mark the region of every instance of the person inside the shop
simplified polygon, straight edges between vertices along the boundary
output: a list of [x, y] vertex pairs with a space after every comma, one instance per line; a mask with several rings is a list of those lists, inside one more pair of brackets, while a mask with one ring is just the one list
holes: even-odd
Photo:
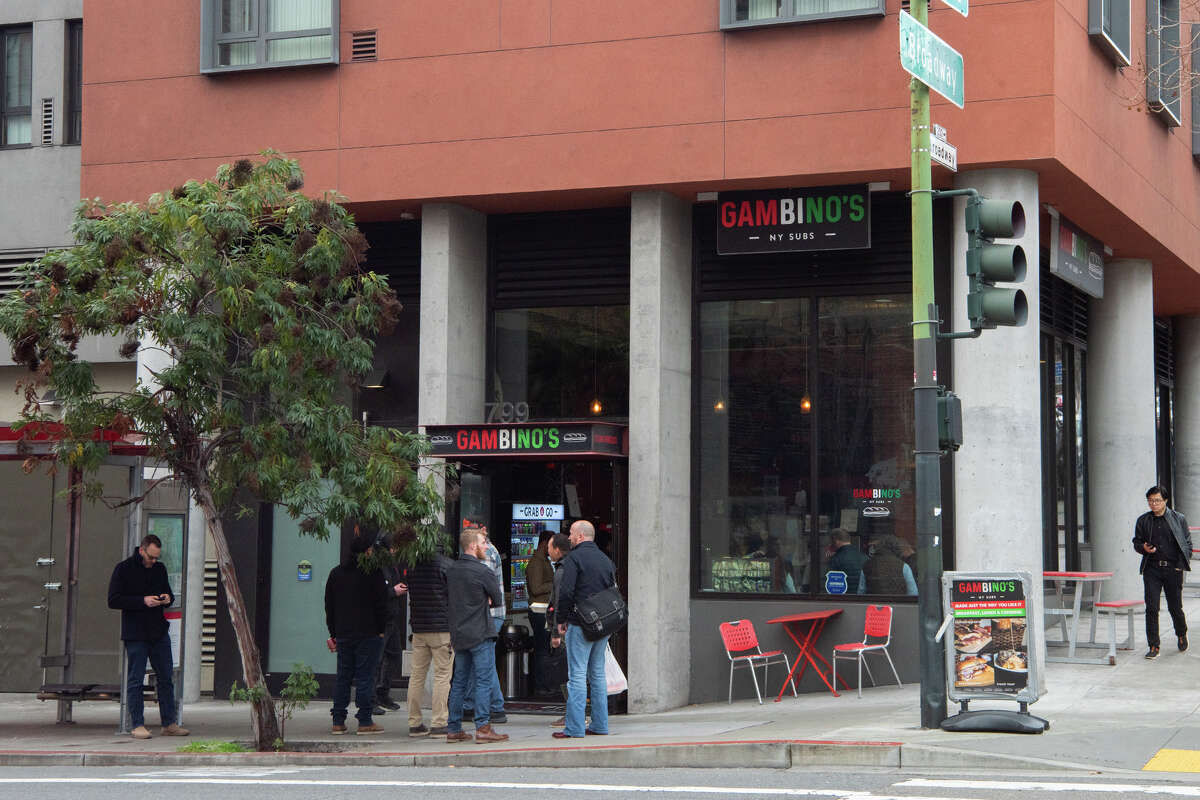
[[525, 574], [530, 603], [528, 616], [533, 636], [534, 645], [531, 668], [536, 695], [557, 695], [557, 687], [549, 685], [544, 676], [543, 664], [549, 652], [550, 636], [546, 626], [546, 612], [549, 606], [554, 585], [554, 570], [548, 552], [549, 541], [554, 535], [554, 531], [541, 531], [538, 547], [528, 563]]
[[904, 560], [914, 552], [913, 547], [893, 534], [886, 534], [875, 540], [871, 557], [864, 563], [865, 587], [867, 594], [899, 595], [915, 596], [918, 592], [914, 575], [910, 567]]
[[828, 570], [844, 572], [846, 576], [846, 592], [852, 594], [863, 594], [866, 590], [865, 578], [863, 568], [867, 558], [858, 547], [852, 544], [849, 532], [841, 528], [835, 528], [831, 533], [831, 543], [834, 551], [828, 563]]

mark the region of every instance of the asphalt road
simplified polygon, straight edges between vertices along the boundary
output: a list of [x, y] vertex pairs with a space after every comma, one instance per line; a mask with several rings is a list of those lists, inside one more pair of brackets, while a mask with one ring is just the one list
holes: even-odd
[[1200, 798], [1200, 783], [1188, 780], [1168, 781], [1129, 773], [1116, 776], [1036, 775], [926, 774], [905, 770], [849, 770], [845, 771], [673, 769], [669, 770], [489, 769], [467, 768], [431, 769], [262, 767], [156, 769], [56, 768], [9, 768], [0, 773], [0, 798], [31, 800], [161, 800], [165, 797], [185, 797], [189, 800], [226, 800], [251, 797], [255, 800], [363, 800], [409, 798], [424, 800], [538, 800], [545, 798], [661, 798], [665, 800], [703, 800], [707, 798], [785, 798], [794, 797], [863, 800], [973, 799], [978, 800], [1109, 798], [1145, 795]]

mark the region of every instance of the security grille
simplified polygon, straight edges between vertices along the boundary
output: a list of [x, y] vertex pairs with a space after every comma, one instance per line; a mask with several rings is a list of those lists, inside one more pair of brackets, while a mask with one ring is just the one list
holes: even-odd
[[[1056, 335], [1086, 347], [1088, 331], [1088, 295], [1050, 272], [1048, 268], [1044, 267], [1040, 271], [1039, 300], [1040, 304], [1040, 320], [1043, 332]], [[1042, 251], [1042, 265], [1048, 264], [1049, 255], [1048, 251]]]
[[1158, 384], [1174, 387], [1174, 354], [1173, 345], [1174, 341], [1172, 320], [1168, 318], [1155, 317], [1154, 322], [1154, 349], [1156, 380]]

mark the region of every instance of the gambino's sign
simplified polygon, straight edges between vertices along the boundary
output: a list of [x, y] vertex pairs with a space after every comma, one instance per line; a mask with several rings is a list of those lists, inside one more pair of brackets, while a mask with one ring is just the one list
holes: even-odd
[[561, 454], [588, 455], [624, 455], [626, 451], [625, 427], [606, 423], [541, 423], [446, 426], [426, 426], [426, 432], [431, 444], [430, 455], [444, 457], [556, 455]]
[[741, 254], [848, 249], [865, 249], [871, 246], [869, 193], [866, 185], [755, 191], [722, 192], [717, 195], [718, 216], [717, 249], [720, 254]]

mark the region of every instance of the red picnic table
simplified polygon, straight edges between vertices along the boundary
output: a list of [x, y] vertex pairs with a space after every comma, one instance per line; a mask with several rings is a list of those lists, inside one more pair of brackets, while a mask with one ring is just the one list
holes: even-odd
[[[811, 665], [814, 670], [834, 696], [841, 696], [827, 675], [817, 663], [816, 659], [820, 660], [826, 668], [832, 670], [830, 663], [825, 659], [816, 648], [816, 644], [828, 620], [844, 611], [840, 608], [834, 608], [787, 615], [768, 620], [768, 624], [781, 624], [788, 635], [798, 647], [799, 651], [775, 701], [780, 702], [784, 691], [794, 674], [796, 679], [801, 678], [807, 665]], [[850, 688], [845, 679], [839, 676], [838, 679], [846, 689]]]

